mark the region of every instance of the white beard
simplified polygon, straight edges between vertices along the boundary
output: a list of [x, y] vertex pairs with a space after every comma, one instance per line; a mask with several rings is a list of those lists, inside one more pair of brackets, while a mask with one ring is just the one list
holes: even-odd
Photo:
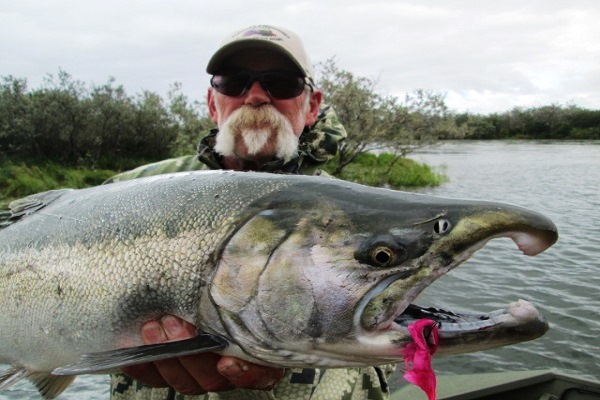
[[[294, 134], [291, 122], [271, 105], [264, 105], [260, 107], [244, 106], [233, 112], [227, 120], [219, 129], [214, 150], [221, 155], [242, 158], [260, 155], [264, 157], [283, 159], [286, 163], [297, 155], [299, 140], [298, 136]], [[241, 138], [246, 148], [245, 154], [239, 154], [236, 150], [236, 138]], [[261, 154], [273, 136], [275, 140], [274, 150], [270, 154]]]
[[267, 129], [248, 129], [242, 132], [242, 136], [245, 144], [247, 148], [248, 154], [254, 155], [260, 152], [266, 144], [270, 136], [271, 132]]

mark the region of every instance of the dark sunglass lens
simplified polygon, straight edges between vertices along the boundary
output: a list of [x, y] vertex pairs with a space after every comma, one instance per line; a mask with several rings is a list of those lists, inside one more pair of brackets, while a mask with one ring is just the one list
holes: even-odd
[[262, 75], [262, 80], [271, 96], [278, 99], [287, 99], [299, 96], [302, 92], [304, 88], [304, 82], [303, 78], [292, 74], [274, 73], [270, 73]]
[[220, 75], [214, 76], [211, 82], [213, 87], [220, 93], [225, 95], [230, 96], [236, 97], [241, 95], [244, 91], [249, 83], [250, 77], [248, 74], [237, 74], [233, 75]]

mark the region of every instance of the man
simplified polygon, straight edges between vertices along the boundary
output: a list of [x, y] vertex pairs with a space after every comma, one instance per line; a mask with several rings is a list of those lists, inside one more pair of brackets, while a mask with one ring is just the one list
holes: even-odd
[[[226, 39], [209, 61], [207, 71], [212, 77], [207, 99], [210, 117], [218, 127], [200, 142], [198, 156], [186, 156], [141, 167], [114, 177], [110, 182], [170, 172], [201, 169], [229, 169], [308, 174], [320, 174], [318, 167], [337, 152], [337, 143], [345, 137], [345, 131], [329, 108], [320, 109], [322, 94], [315, 86], [311, 63], [298, 36], [289, 30], [260, 24], [240, 30]], [[111, 399], [376, 399], [387, 398], [387, 377], [391, 368], [315, 369], [282, 369], [265, 367], [234, 358], [207, 353], [125, 368], [123, 374], [112, 376]], [[196, 334], [194, 326], [173, 316], [165, 316], [161, 320], [147, 323], [141, 331], [147, 344], [191, 338]]]

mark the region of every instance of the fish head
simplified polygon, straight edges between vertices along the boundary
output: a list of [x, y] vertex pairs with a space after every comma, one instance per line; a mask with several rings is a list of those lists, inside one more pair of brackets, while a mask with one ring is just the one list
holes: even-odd
[[439, 331], [438, 352], [443, 353], [460, 353], [480, 350], [532, 339], [544, 333], [549, 327], [533, 306], [525, 302], [516, 302], [509, 309], [490, 316], [461, 314], [417, 307], [411, 302], [437, 279], [459, 265], [492, 238], [510, 237], [525, 255], [535, 255], [552, 245], [557, 239], [556, 227], [549, 219], [538, 213], [518, 207], [496, 203], [438, 198], [340, 182], [333, 183], [308, 180], [273, 193], [266, 201], [257, 202], [254, 212], [247, 216], [221, 249], [217, 268], [210, 286], [210, 296], [223, 327], [218, 333], [229, 337], [251, 360], [273, 365], [298, 366], [343, 366], [374, 365], [402, 360], [404, 349], [412, 340], [407, 326], [416, 320], [427, 318], [435, 321]]

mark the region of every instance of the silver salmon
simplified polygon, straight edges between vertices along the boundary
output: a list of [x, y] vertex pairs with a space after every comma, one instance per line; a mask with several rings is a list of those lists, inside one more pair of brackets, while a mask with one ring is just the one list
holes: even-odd
[[[205, 351], [236, 356], [259, 364], [288, 367], [339, 367], [377, 365], [402, 361], [404, 348], [413, 341], [406, 327], [423, 318], [434, 320], [439, 333], [438, 354], [471, 352], [533, 339], [545, 333], [549, 326], [534, 306], [521, 299], [501, 310], [475, 315], [419, 307], [412, 302], [431, 283], [463, 262], [492, 238], [511, 237], [523, 254], [534, 255], [550, 247], [558, 238], [556, 226], [545, 216], [519, 207], [491, 202], [446, 199], [364, 186], [328, 178], [229, 171], [205, 171], [163, 175], [78, 190], [65, 189], [37, 194], [11, 203], [9, 211], [0, 215], [0, 363], [11, 365], [0, 377], [0, 389], [26, 378], [35, 384], [44, 398], [57, 397], [78, 374], [103, 372], [134, 364]], [[198, 338], [178, 342], [144, 346], [140, 333], [143, 324], [167, 314], [177, 315], [198, 327]]]

